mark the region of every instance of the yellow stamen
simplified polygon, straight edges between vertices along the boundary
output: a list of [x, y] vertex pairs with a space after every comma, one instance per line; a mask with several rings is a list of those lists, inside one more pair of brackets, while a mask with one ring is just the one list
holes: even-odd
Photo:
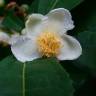
[[39, 52], [44, 56], [51, 57], [51, 56], [55, 56], [59, 54], [61, 45], [60, 39], [61, 38], [54, 33], [52, 32], [44, 32], [37, 38], [38, 48]]

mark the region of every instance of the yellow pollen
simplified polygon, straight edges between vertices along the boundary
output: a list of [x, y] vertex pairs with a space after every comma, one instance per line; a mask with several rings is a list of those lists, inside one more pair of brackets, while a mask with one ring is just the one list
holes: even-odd
[[42, 33], [37, 39], [38, 47], [39, 52], [44, 56], [45, 56], [49, 57], [58, 55], [60, 52], [61, 42], [60, 41], [60, 37], [55, 34], [56, 33], [50, 32], [46, 32]]

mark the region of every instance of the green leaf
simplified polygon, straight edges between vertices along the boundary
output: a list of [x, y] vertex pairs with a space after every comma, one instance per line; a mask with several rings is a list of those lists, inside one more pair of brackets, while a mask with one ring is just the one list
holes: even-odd
[[38, 12], [45, 14], [47, 13], [51, 10], [55, 8], [59, 8], [63, 7], [69, 9], [70, 10], [80, 4], [83, 0], [50, 0], [52, 1], [48, 0], [39, 0]]
[[[33, 62], [28, 62], [25, 64], [19, 62], [11, 56], [7, 57], [7, 58], [0, 62], [0, 95], [5, 96], [22, 96], [22, 91], [24, 91], [22, 85], [24, 82], [22, 84], [22, 82], [24, 79], [22, 76], [23, 74], [22, 72], [24, 67], [25, 70], [25, 83], [26, 95], [24, 96], [72, 96], [74, 91], [72, 85], [72, 81], [71, 81], [67, 72], [61, 66], [57, 61], [55, 58], [40, 59], [32, 61]], [[25, 67], [23, 66], [26, 65]]]
[[88, 67], [89, 68], [90, 68], [95, 71], [96, 71], [96, 32], [92, 31], [86, 31], [84, 32], [83, 32], [79, 34], [78, 35], [78, 39], [81, 43], [83, 50], [82, 56], [79, 58], [77, 62], [80, 64], [81, 64]]
[[[75, 22], [75, 26], [76, 24], [75, 28], [75, 32], [73, 32], [74, 35], [78, 35], [75, 33], [78, 33], [88, 31], [96, 31], [96, 10], [95, 1], [93, 0], [92, 1], [88, 0], [90, 1], [85, 1], [79, 6], [74, 10], [72, 10], [73, 18]], [[90, 2], [92, 6], [90, 7], [89, 8], [90, 4]]]
[[22, 74], [22, 64], [17, 64], [19, 63], [15, 61], [12, 57], [9, 57], [0, 62], [0, 95], [3, 96], [20, 96], [21, 95], [22, 85], [21, 76], [22, 76], [21, 72]]
[[39, 0], [33, 0], [31, 6], [30, 4], [28, 12], [29, 14], [36, 13], [38, 12], [38, 8]]
[[[66, 70], [68, 72], [73, 82], [73, 85], [75, 87], [75, 90], [79, 89], [86, 82], [86, 80], [88, 80], [89, 76], [91, 76], [89, 75], [89, 72], [86, 71], [85, 68], [79, 65], [78, 63], [76, 64], [76, 62], [75, 61], [63, 61], [63, 62], [61, 62], [62, 65]], [[78, 65], [77, 64], [78, 64]]]
[[19, 20], [21, 19], [16, 16], [12, 15], [7, 15], [4, 19], [2, 23], [4, 26], [5, 27], [9, 29], [12, 29], [18, 32], [20, 32], [24, 27], [24, 22], [21, 20]]
[[[95, 2], [92, 2], [92, 5], [94, 5], [89, 8], [91, 1], [87, 2], [84, 2], [82, 6], [82, 9], [80, 5], [79, 10], [77, 10], [79, 14], [77, 14], [77, 18], [79, 15], [79, 19], [77, 20], [80, 20], [77, 29], [76, 27], [78, 34], [75, 34], [75, 35], [80, 42], [82, 46], [83, 52], [81, 56], [77, 61], [76, 59], [76, 64], [83, 65], [83, 66], [87, 66], [88, 68], [88, 70], [91, 69], [90, 71], [92, 71], [96, 73], [96, 6], [94, 6], [95, 4]], [[81, 9], [82, 11], [80, 14]], [[83, 12], [84, 14], [81, 13]]]

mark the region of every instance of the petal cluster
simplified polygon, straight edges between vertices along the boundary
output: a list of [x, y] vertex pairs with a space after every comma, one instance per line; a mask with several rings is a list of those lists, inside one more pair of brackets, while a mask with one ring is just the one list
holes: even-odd
[[22, 35], [16, 36], [11, 39], [10, 42], [12, 52], [17, 59], [22, 62], [31, 61], [37, 58], [39, 58], [43, 56], [49, 57], [54, 56], [58, 58], [60, 60], [72, 60], [77, 58], [81, 55], [82, 51], [81, 45], [80, 44], [74, 37], [67, 35], [67, 31], [70, 30], [72, 30], [74, 27], [74, 23], [72, 19], [71, 13], [66, 9], [62, 8], [58, 8], [51, 11], [46, 15], [45, 16], [41, 14], [31, 14], [26, 22], [25, 27], [22, 31]]

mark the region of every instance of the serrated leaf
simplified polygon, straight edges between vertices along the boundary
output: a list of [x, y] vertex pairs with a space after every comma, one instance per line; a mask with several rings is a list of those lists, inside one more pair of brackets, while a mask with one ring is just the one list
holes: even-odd
[[55, 8], [59, 8], [63, 7], [69, 9], [70, 10], [78, 5], [82, 2], [84, 1], [82, 0], [50, 0], [52, 1], [48, 0], [39, 0], [38, 12], [45, 14], [49, 12], [51, 10]]
[[[72, 82], [69, 77], [68, 73], [65, 71], [57, 61], [55, 58], [50, 58], [48, 59], [41, 59], [35, 60], [31, 62], [26, 63], [25, 74], [25, 84], [26, 94], [25, 96], [57, 96], [71, 96], [73, 95], [73, 91]], [[15, 59], [14, 58], [9, 56], [9, 57], [0, 62], [0, 95], [5, 96], [22, 96], [22, 80], [23, 80], [22, 76], [22, 72], [24, 64], [19, 62]]]

